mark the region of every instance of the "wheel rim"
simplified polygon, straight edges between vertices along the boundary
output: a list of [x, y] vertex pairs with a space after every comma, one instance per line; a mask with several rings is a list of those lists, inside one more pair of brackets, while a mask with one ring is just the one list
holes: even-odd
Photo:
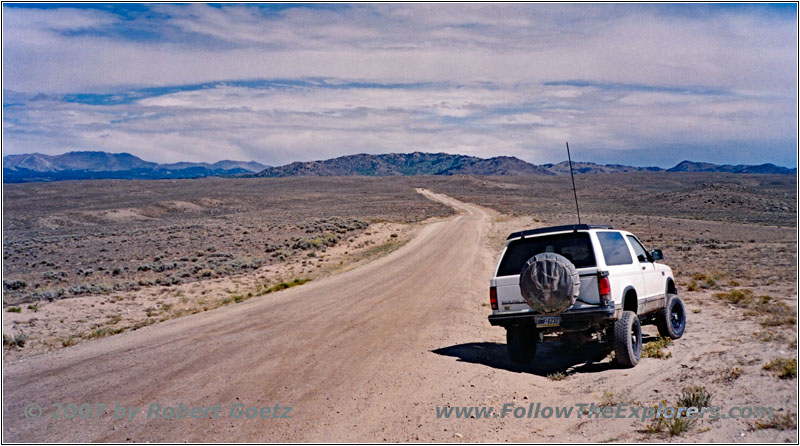
[[630, 336], [631, 338], [631, 344], [634, 352], [638, 354], [638, 352], [640, 349], [640, 332], [641, 334], [640, 325], [635, 322], [632, 324]]
[[683, 316], [681, 309], [678, 305], [673, 305], [670, 314], [670, 321], [673, 329], [677, 331], [681, 329]]

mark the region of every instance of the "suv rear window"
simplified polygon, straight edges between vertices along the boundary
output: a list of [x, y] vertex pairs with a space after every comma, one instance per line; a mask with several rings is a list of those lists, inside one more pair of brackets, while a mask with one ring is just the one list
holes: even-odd
[[633, 263], [629, 248], [621, 233], [617, 232], [597, 232], [597, 236], [601, 246], [605, 260], [606, 266], [620, 265], [624, 265]]
[[592, 267], [597, 266], [591, 245], [589, 234], [585, 232], [578, 232], [528, 238], [514, 241], [509, 244], [498, 269], [498, 276], [518, 275], [526, 262], [532, 257], [540, 253], [549, 252], [557, 253], [572, 261], [576, 268]]

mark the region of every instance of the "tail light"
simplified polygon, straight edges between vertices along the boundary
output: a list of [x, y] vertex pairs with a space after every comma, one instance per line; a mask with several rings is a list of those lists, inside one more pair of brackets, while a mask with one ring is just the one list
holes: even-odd
[[598, 277], [598, 289], [601, 303], [606, 304], [611, 301], [611, 292], [610, 283], [607, 274], [606, 275], [602, 275]]
[[490, 289], [489, 297], [490, 303], [492, 310], [498, 310], [497, 292], [496, 287], [492, 286]]

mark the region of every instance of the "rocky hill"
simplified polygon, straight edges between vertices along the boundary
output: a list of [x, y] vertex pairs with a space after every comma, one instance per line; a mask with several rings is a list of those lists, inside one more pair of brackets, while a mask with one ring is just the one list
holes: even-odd
[[797, 168], [787, 168], [769, 163], [757, 165], [719, 165], [708, 163], [684, 160], [675, 166], [667, 170], [669, 172], [716, 172], [737, 173], [760, 174], [797, 174]]
[[530, 175], [534, 174], [553, 175], [550, 172], [514, 157], [503, 156], [486, 159], [476, 157], [443, 153], [430, 153], [415, 152], [411, 153], [396, 153], [375, 155], [367, 154], [350, 155], [322, 161], [297, 162], [282, 166], [269, 168], [255, 175], [264, 177], [311, 176], [355, 176], [442, 175], [470, 174], [477, 175]]
[[317, 176], [352, 176], [356, 175], [373, 176], [418, 175], [518, 175], [552, 175], [545, 170], [514, 157], [503, 156], [486, 159], [463, 155], [453, 155], [446, 153], [432, 153], [415, 152], [411, 153], [393, 153], [378, 155], [361, 154], [344, 156], [322, 161], [297, 162], [277, 167], [268, 168], [256, 175], [262, 177]]

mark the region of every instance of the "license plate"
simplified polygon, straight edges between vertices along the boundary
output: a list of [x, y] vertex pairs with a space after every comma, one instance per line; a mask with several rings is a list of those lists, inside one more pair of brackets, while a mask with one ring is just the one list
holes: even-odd
[[535, 321], [536, 327], [542, 328], [547, 327], [556, 327], [560, 326], [560, 316], [536, 316]]

